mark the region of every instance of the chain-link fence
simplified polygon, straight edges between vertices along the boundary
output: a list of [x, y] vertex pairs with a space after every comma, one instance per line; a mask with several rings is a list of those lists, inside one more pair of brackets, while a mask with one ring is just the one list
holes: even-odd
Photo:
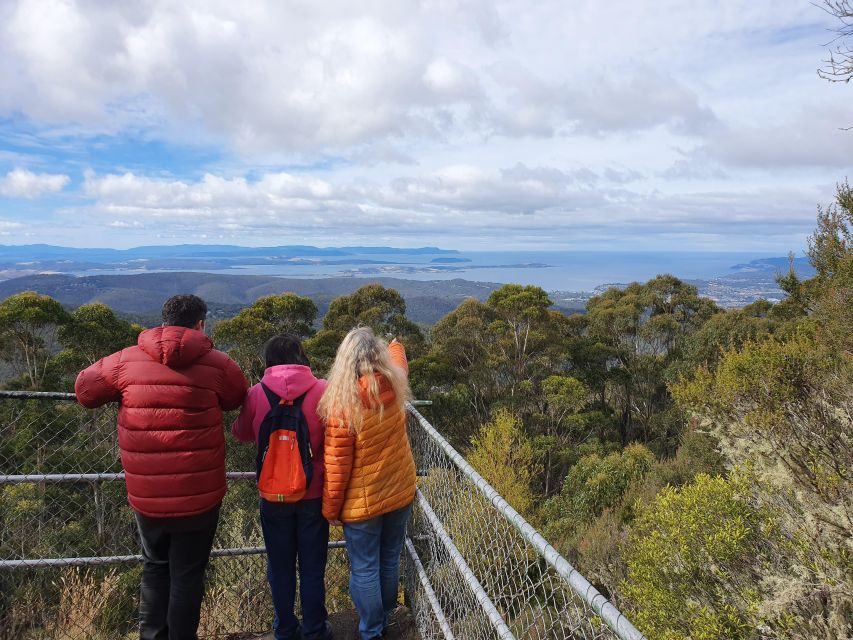
[[[115, 408], [88, 411], [75, 404], [71, 395], [0, 392], [0, 640], [113, 640], [136, 637], [138, 596], [141, 568], [136, 528], [126, 498], [116, 442]], [[412, 406], [408, 428], [420, 475], [416, 507], [404, 554], [404, 589], [422, 637], [471, 640], [491, 638], [572, 639], [619, 638], [635, 640], [643, 637], [471, 468]], [[199, 635], [204, 638], [243, 638], [270, 630], [273, 609], [266, 580], [263, 541], [257, 517], [257, 492], [253, 482], [254, 448], [228, 440], [227, 465], [229, 482], [208, 574]], [[331, 613], [351, 610], [346, 555], [341, 541], [333, 540], [327, 570], [327, 605]]]
[[[0, 392], [0, 640], [113, 640], [138, 637], [137, 612], [141, 565], [136, 527], [127, 503], [117, 446], [115, 407], [89, 411], [76, 404], [70, 394], [36, 394]], [[263, 632], [271, 629], [272, 613], [254, 477], [254, 448], [228, 439], [227, 459], [229, 490], [224, 500], [203, 604], [199, 636], [211, 638]], [[327, 605], [331, 612], [353, 609], [348, 593], [348, 567], [342, 542], [332, 542], [327, 571]]]
[[613, 639], [638, 640], [644, 636], [582, 576], [474, 470], [416, 410], [410, 406], [409, 433], [420, 477], [407, 548], [406, 590], [423, 639], [436, 638], [474, 640], [488, 639], [575, 640]]

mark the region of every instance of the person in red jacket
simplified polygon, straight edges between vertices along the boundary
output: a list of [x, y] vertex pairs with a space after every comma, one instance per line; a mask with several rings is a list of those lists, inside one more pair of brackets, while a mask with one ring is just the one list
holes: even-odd
[[74, 387], [78, 402], [89, 409], [119, 401], [118, 440], [130, 506], [134, 511], [140, 535], [144, 560], [139, 611], [141, 640], [196, 640], [203, 594], [203, 579], [218, 521], [220, 505], [226, 491], [223, 411], [236, 409], [244, 402], [248, 384], [238, 365], [221, 352], [214, 350], [212, 340], [203, 333], [207, 308], [203, 300], [190, 294], [171, 297], [163, 306], [163, 326], [142, 331], [137, 344], [99, 360], [79, 374]]

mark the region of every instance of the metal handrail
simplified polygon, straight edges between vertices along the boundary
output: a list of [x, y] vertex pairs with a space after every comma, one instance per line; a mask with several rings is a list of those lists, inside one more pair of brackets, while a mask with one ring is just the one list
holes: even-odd
[[[125, 481], [125, 472], [114, 472], [112, 473], [71, 473], [49, 474], [22, 474], [0, 475], [0, 484], [50, 483], [98, 482], [109, 481]], [[225, 472], [226, 480], [256, 480], [256, 472]]]
[[76, 397], [74, 393], [66, 392], [50, 392], [28, 391], [0, 390], [0, 398], [19, 399], [44, 399], [53, 400], [76, 401]]
[[589, 605], [621, 640], [648, 640], [645, 636], [602, 594], [576, 569], [485, 480], [413, 406], [409, 405], [408, 410], [417, 420], [426, 433], [444, 452], [464, 475], [468, 477], [493, 505], [519, 532], [582, 600]]
[[[4, 398], [15, 399], [40, 399], [53, 400], [76, 401], [76, 395], [72, 392], [52, 392], [30, 391], [6, 390], [0, 390], [0, 399]], [[409, 402], [413, 406], [430, 406], [434, 403], [429, 400], [413, 400]]]
[[[123, 555], [121, 556], [106, 556], [26, 559], [0, 560], [0, 569], [14, 569], [23, 568], [83, 566], [143, 563], [143, 555]], [[249, 555], [261, 555], [266, 554], [266, 547], [240, 547], [238, 548], [214, 549], [210, 552], [210, 557], [231, 557]], [[331, 541], [327, 544], [329, 549], [345, 548], [345, 541]]]

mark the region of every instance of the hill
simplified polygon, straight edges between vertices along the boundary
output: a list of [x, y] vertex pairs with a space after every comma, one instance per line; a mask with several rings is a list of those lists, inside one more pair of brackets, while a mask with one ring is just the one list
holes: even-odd
[[68, 275], [37, 275], [20, 277], [0, 282], [0, 300], [21, 291], [33, 291], [50, 296], [71, 308], [93, 302], [103, 302], [121, 314], [147, 318], [158, 317], [164, 299], [179, 293], [193, 293], [207, 300], [213, 317], [227, 317], [265, 295], [291, 292], [313, 298], [322, 317], [334, 297], [350, 294], [365, 284], [376, 283], [397, 289], [407, 301], [407, 315], [416, 322], [431, 325], [468, 297], [484, 300], [500, 284], [475, 282], [459, 279], [439, 281], [420, 281], [391, 278], [331, 278], [307, 279], [264, 276], [210, 274], [201, 272], [171, 272], [128, 275], [106, 275], [77, 277]]

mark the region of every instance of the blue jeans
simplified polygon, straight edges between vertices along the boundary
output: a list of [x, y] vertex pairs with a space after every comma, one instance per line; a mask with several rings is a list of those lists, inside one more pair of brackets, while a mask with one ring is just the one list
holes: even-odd
[[381, 636], [388, 623], [388, 614], [396, 607], [399, 582], [400, 558], [405, 538], [405, 531], [412, 509], [412, 504], [400, 509], [362, 522], [344, 523], [343, 527], [350, 564], [350, 590], [353, 601], [360, 617], [359, 630], [362, 640], [369, 640]]
[[[325, 592], [324, 577], [328, 551], [329, 525], [321, 513], [322, 499], [306, 500], [294, 503], [275, 503], [260, 499], [260, 517], [268, 558], [268, 576], [275, 612], [273, 630], [275, 640], [291, 640], [300, 637], [306, 640], [322, 639], [326, 636], [327, 611], [325, 607]], [[300, 624], [294, 613], [297, 557], [299, 568], [300, 598], [303, 622], [300, 635]]]

